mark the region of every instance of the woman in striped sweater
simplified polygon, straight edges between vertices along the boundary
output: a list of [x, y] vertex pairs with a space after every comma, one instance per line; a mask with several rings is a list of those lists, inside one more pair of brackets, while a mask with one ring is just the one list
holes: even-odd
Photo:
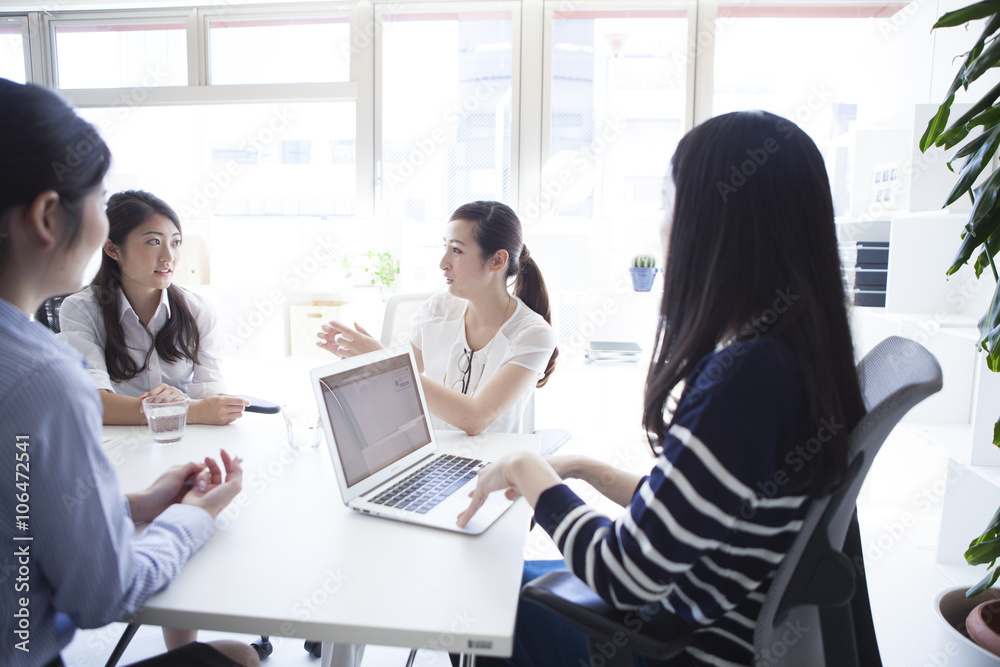
[[[820, 152], [806, 134], [792, 122], [764, 112], [738, 112], [713, 118], [692, 130], [679, 143], [664, 185], [666, 262], [664, 292], [645, 393], [644, 424], [657, 459], [653, 470], [642, 479], [585, 457], [514, 454], [483, 469], [469, 509], [457, 518], [460, 525], [468, 521], [489, 492], [504, 490], [509, 497], [524, 496], [565, 557], [565, 561], [526, 563], [526, 579], [566, 565], [608, 602], [624, 610], [657, 601], [696, 628], [690, 647], [670, 665], [750, 665], [754, 625], [771, 578], [801, 525], [808, 499], [826, 494], [838, 484], [846, 468], [847, 436], [864, 411], [856, 374], [837, 249], [830, 187]], [[519, 612], [512, 664], [546, 666], [588, 664], [584, 634], [542, 609], [526, 604]], [[582, 479], [628, 510], [612, 521], [591, 509], [561, 481], [569, 476]], [[675, 408], [668, 410], [668, 397], [680, 395]]]

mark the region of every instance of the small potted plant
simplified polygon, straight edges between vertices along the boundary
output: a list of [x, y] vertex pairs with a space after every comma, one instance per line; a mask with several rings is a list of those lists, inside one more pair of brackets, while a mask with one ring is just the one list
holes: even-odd
[[650, 291], [657, 271], [655, 256], [648, 254], [638, 254], [632, 258], [630, 270], [631, 280], [635, 291], [639, 291], [646, 292]]

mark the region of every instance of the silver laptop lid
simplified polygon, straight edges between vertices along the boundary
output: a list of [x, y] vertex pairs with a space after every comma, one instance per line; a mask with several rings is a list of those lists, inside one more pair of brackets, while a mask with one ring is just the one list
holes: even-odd
[[346, 359], [312, 370], [310, 375], [342, 495], [346, 504], [437, 450], [426, 404], [411, 347], [407, 344]]

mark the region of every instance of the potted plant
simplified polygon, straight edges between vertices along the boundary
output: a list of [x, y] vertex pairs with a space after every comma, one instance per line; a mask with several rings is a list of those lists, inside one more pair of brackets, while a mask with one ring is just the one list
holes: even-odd
[[[958, 10], [946, 13], [935, 23], [934, 28], [960, 26], [976, 20], [986, 19], [985, 28], [965, 59], [936, 114], [930, 121], [920, 141], [920, 148], [923, 152], [933, 146], [949, 149], [962, 145], [947, 164], [950, 170], [955, 171], [951, 164], [961, 161], [959, 176], [944, 205], [948, 206], [967, 193], [973, 202], [973, 207], [961, 238], [961, 245], [946, 275], [952, 275], [976, 254], [974, 269], [978, 279], [988, 267], [995, 281], [994, 293], [988, 310], [979, 321], [980, 345], [987, 355], [987, 365], [991, 371], [1000, 372], [1000, 278], [993, 258], [1000, 248], [1000, 171], [994, 172], [981, 186], [974, 188], [974, 183], [988, 165], [1000, 146], [1000, 85], [994, 87], [966, 113], [949, 124], [950, 111], [957, 91], [968, 86], [993, 68], [999, 66], [1000, 42], [996, 37], [1000, 26], [1000, 3], [983, 1]], [[1000, 420], [994, 424], [993, 443], [1000, 446]], [[972, 139], [967, 138], [977, 126], [983, 131]]]
[[657, 271], [655, 257], [650, 254], [638, 254], [632, 258], [631, 262], [630, 273], [634, 290], [639, 291], [646, 292], [650, 291]]
[[399, 262], [390, 251], [374, 251], [370, 250], [361, 254], [348, 253], [343, 256], [341, 262], [346, 271], [346, 277], [350, 279], [356, 270], [365, 273], [365, 283], [378, 287], [380, 296], [384, 301], [386, 291], [396, 286], [400, 271], [400, 266]]
[[[994, 258], [1000, 247], [1000, 171], [994, 172], [977, 188], [974, 184], [990, 163], [1000, 146], [1000, 85], [994, 86], [964, 114], [949, 124], [950, 110], [959, 88], [968, 89], [969, 85], [1000, 64], [1000, 3], [986, 0], [942, 15], [932, 28], [962, 26], [972, 21], [985, 20], [984, 30], [968, 53], [937, 112], [929, 122], [919, 144], [922, 152], [934, 146], [946, 149], [959, 148], [947, 164], [954, 173], [953, 163], [960, 162], [958, 178], [944, 205], [948, 206], [967, 194], [974, 203], [954, 260], [946, 273], [950, 276], [975, 256], [973, 267], [978, 278], [989, 268], [995, 283], [993, 297], [987, 311], [978, 322], [980, 345], [987, 356], [987, 367], [994, 372], [1000, 371], [1000, 279]], [[984, 658], [1000, 655], [1000, 638], [995, 630], [1000, 613], [1000, 591], [991, 588], [1000, 576], [996, 563], [1000, 555], [1000, 510], [998, 510], [985, 531], [972, 541], [964, 555], [970, 565], [988, 564], [988, 571], [983, 580], [963, 593], [961, 589], [944, 592], [938, 599], [939, 611], [947, 623], [985, 649]], [[1000, 420], [994, 424], [993, 443], [1000, 446]], [[983, 130], [970, 140], [970, 134], [977, 126]], [[979, 602], [971, 599], [983, 595]]]

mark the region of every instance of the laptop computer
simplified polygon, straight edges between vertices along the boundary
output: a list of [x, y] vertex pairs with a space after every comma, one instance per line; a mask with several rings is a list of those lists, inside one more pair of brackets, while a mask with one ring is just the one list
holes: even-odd
[[501, 493], [493, 493], [465, 528], [456, 526], [456, 518], [469, 504], [468, 492], [475, 488], [475, 475], [486, 462], [441, 453], [436, 442], [412, 349], [408, 344], [345, 359], [312, 370], [310, 375], [342, 497], [348, 507], [365, 514], [453, 531], [474, 534], [483, 533], [512, 503]]

